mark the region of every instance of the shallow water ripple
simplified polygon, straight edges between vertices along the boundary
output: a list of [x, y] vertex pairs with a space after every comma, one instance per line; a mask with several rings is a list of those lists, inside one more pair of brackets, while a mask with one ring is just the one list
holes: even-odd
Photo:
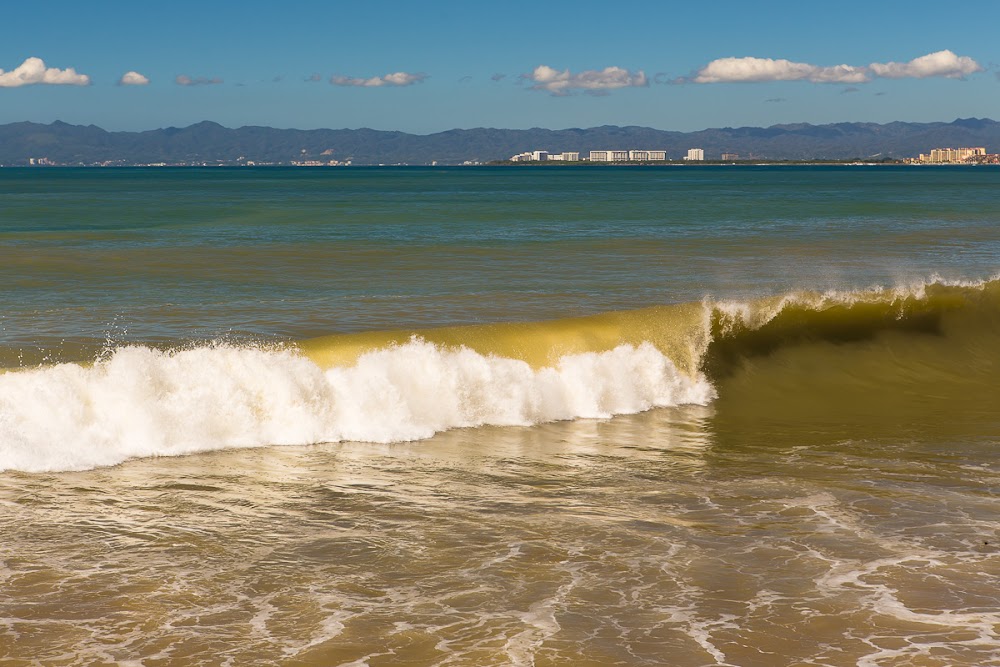
[[381, 446], [354, 443], [211, 453], [182, 458], [135, 461], [110, 469], [54, 475], [9, 474], [0, 490], [5, 519], [0, 526], [0, 658], [15, 664], [79, 664], [502, 665], [742, 665], [982, 665], [1000, 662], [1000, 594], [1000, 525], [993, 510], [1000, 473], [984, 461], [953, 460], [931, 467], [902, 442], [877, 454], [849, 443], [771, 450], [729, 442], [710, 408], [677, 408], [608, 420], [448, 432], [423, 443]]

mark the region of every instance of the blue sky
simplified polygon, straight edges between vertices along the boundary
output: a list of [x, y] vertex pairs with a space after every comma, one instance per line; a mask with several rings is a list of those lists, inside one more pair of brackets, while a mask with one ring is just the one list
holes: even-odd
[[[956, 2], [568, 2], [388, 1], [328, 2], [182, 1], [169, 2], [17, 3], [4, 8], [0, 42], [0, 123], [21, 121], [91, 123], [110, 130], [142, 130], [212, 120], [227, 126], [371, 128], [427, 133], [459, 127], [548, 128], [635, 125], [685, 131], [709, 127], [853, 121], [947, 121], [970, 116], [1000, 118], [1000, 45], [993, 34], [1000, 23], [1000, 2], [989, 0]], [[119, 84], [126, 71], [137, 85]]]

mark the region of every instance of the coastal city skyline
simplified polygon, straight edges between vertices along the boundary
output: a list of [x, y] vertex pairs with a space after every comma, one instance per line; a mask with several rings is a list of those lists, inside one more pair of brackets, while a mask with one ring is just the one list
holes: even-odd
[[518, 129], [634, 125], [682, 131], [801, 122], [924, 122], [993, 115], [1000, 98], [1000, 49], [990, 40], [968, 38], [968, 24], [990, 24], [1000, 17], [1000, 6], [989, 2], [963, 3], [959, 12], [942, 12], [932, 3], [844, 3], [823, 15], [792, 3], [774, 2], [762, 7], [720, 2], [710, 10], [688, 5], [632, 2], [611, 11], [595, 2], [507, 3], [502, 9], [457, 2], [413, 3], [375, 2], [360, 6], [302, 2], [279, 8], [266, 3], [173, 3], [169, 8], [110, 1], [89, 12], [67, 2], [53, 2], [45, 17], [45, 30], [29, 29], [41, 19], [28, 6], [8, 8], [6, 25], [28, 28], [9, 32], [0, 46], [0, 123], [61, 121], [116, 130], [139, 131], [212, 120], [228, 127], [255, 125], [295, 128], [360, 127], [424, 134], [456, 128], [491, 127]]

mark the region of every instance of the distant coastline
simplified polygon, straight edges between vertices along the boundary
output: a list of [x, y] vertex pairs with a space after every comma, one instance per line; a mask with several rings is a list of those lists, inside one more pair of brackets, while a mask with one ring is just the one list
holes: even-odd
[[9, 171], [80, 170], [141, 170], [145, 169], [182, 170], [204, 169], [211, 170], [256, 170], [302, 170], [306, 171], [392, 169], [472, 169], [495, 168], [534, 169], [585, 169], [722, 168], [784, 167], [888, 167], [961, 169], [977, 167], [1000, 168], [997, 163], [985, 164], [938, 163], [923, 164], [911, 161], [887, 159], [876, 161], [850, 160], [771, 160], [711, 161], [689, 162], [678, 160], [642, 162], [593, 163], [584, 161], [573, 163], [520, 163], [503, 160], [469, 164], [388, 164], [313, 165], [273, 164], [204, 164], [200, 163], [92, 165], [78, 164], [21, 165], [0, 165], [0, 170]]
[[86, 166], [91, 167], [151, 166], [297, 166], [308, 167], [505, 164], [507, 156], [541, 148], [571, 147], [582, 156], [593, 150], [651, 148], [664, 152], [668, 160], [644, 164], [678, 164], [691, 147], [703, 148], [705, 157], [738, 154], [741, 160], [705, 160], [703, 164], [796, 164], [895, 163], [941, 147], [985, 146], [988, 151], [1000, 150], [1000, 122], [972, 118], [932, 123], [840, 123], [824, 125], [790, 124], [765, 127], [716, 128], [692, 132], [676, 132], [645, 127], [602, 126], [590, 128], [509, 130], [492, 128], [458, 129], [424, 135], [369, 129], [280, 129], [250, 126], [232, 129], [207, 121], [182, 128], [173, 127], [139, 132], [110, 132], [98, 127], [72, 125], [58, 121], [50, 124], [23, 122], [0, 125], [0, 167]]

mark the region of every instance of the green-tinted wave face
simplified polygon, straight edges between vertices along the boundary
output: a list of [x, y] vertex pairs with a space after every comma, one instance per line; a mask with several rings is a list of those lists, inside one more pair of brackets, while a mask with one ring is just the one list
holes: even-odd
[[366, 351], [405, 343], [412, 336], [451, 348], [467, 347], [482, 354], [526, 360], [535, 367], [554, 366], [563, 355], [606, 351], [621, 345], [651, 343], [688, 375], [704, 374], [715, 385], [719, 395], [715, 405], [723, 416], [797, 424], [871, 421], [871, 426], [894, 432], [912, 423], [948, 425], [965, 418], [977, 420], [996, 411], [995, 391], [1000, 385], [1000, 280], [971, 284], [930, 283], [916, 286], [830, 293], [797, 293], [747, 302], [702, 302], [542, 322], [375, 333], [317, 338], [300, 343], [304, 352], [323, 366], [351, 363]]
[[[995, 389], [1000, 388], [1000, 280], [971, 284], [928, 283], [915, 286], [820, 294], [798, 292], [771, 298], [741, 302], [706, 301], [550, 321], [328, 336], [300, 342], [302, 351], [323, 367], [354, 364], [366, 352], [402, 345], [414, 337], [450, 349], [468, 348], [484, 355], [524, 360], [536, 368], [556, 366], [565, 355], [608, 352], [618, 346], [651, 343], [691, 378], [704, 374], [719, 393], [713, 404], [713, 428], [719, 439], [738, 443], [759, 438], [792, 446], [804, 443], [813, 434], [840, 432], [843, 436], [898, 437], [930, 429], [946, 436], [981, 431], [983, 425], [1000, 421]], [[769, 428], [747, 431], [746, 424], [767, 424]]]
[[556, 365], [562, 357], [575, 354], [606, 352], [621, 345], [637, 346], [649, 342], [690, 375], [697, 372], [707, 340], [706, 311], [704, 303], [689, 303], [555, 320], [376, 332], [318, 337], [300, 342], [299, 346], [305, 354], [324, 367], [352, 363], [363, 353], [393, 345], [400, 345], [414, 338], [450, 348], [467, 348], [481, 354], [525, 361], [536, 368]]
[[[844, 438], [914, 437], [929, 430], [948, 437], [983, 433], [984, 425], [1000, 421], [996, 392], [1000, 384], [1000, 282], [994, 281], [972, 286], [931, 284], [916, 290], [888, 290], [821, 297], [814, 295], [790, 300], [778, 305], [759, 303], [744, 309], [727, 307], [715, 311], [712, 322], [713, 338], [702, 365], [720, 392], [716, 406], [721, 431], [740, 423], [741, 440], [763, 438], [777, 443], [800, 444], [812, 433], [840, 432]], [[762, 430], [746, 431], [747, 424], [769, 425]]]

